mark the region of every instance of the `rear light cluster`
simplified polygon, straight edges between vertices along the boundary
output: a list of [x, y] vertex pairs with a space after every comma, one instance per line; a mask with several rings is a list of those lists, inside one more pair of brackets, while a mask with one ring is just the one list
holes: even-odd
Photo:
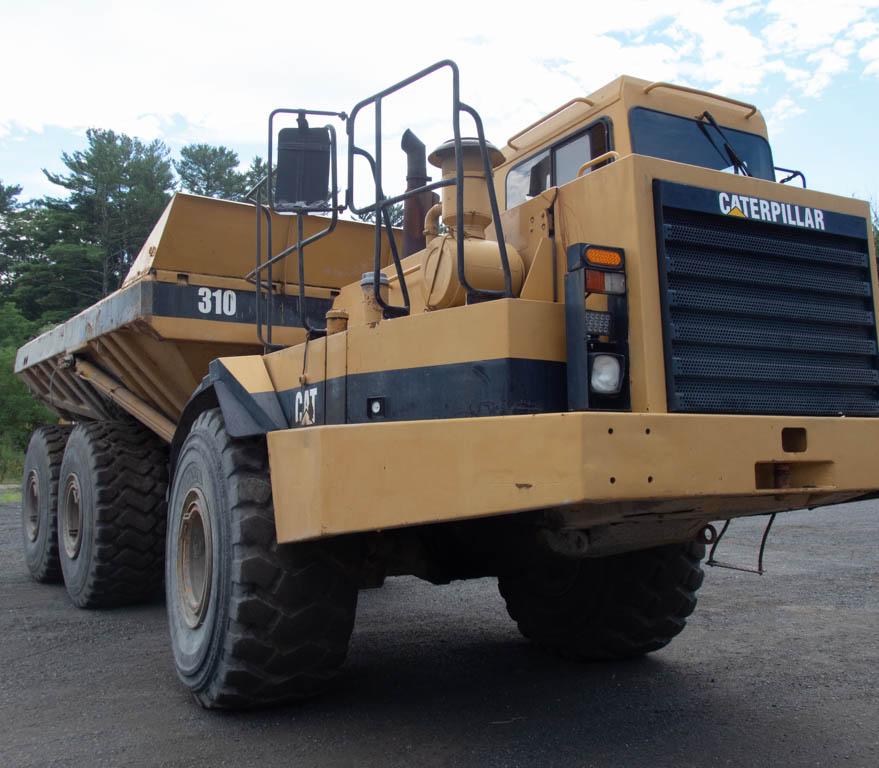
[[626, 284], [624, 268], [624, 258], [622, 249], [613, 249], [590, 246], [584, 252], [586, 265], [585, 270], [585, 285], [586, 293], [594, 293], [616, 295], [623, 295], [626, 291]]
[[[626, 373], [627, 333], [627, 315], [625, 258], [623, 249], [589, 244], [574, 244], [567, 249], [568, 270], [565, 276], [566, 325], [568, 362], [568, 410], [605, 409], [620, 409], [628, 407], [628, 391]], [[608, 312], [586, 309], [586, 300], [590, 294], [607, 294]]]

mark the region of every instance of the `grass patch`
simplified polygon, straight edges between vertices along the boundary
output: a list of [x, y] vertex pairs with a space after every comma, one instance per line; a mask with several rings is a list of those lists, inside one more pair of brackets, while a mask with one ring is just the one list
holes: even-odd
[[0, 489], [0, 504], [7, 504], [20, 503], [21, 499], [21, 495], [20, 488], [4, 488]]

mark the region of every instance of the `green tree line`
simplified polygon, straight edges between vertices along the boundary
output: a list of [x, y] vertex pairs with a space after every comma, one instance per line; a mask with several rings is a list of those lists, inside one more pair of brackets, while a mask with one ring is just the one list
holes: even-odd
[[227, 147], [193, 143], [181, 149], [179, 159], [172, 159], [170, 149], [160, 140], [148, 142], [109, 130], [92, 129], [87, 132], [85, 149], [61, 155], [64, 173], [43, 171], [48, 180], [59, 187], [62, 194], [22, 202], [20, 185], [0, 182], [0, 479], [15, 477], [29, 435], [34, 426], [53, 420], [51, 414], [31, 398], [23, 384], [12, 375], [16, 349], [28, 339], [70, 317], [119, 287], [131, 264], [175, 190], [239, 201], [267, 173], [263, 159], [255, 156], [247, 170], [241, 171], [237, 153]]

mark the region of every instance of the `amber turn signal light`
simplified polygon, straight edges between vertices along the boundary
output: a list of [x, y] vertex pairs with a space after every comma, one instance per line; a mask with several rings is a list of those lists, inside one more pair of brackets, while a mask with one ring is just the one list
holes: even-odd
[[595, 247], [588, 247], [585, 252], [585, 257], [588, 264], [606, 269], [620, 269], [623, 265], [623, 257], [620, 251], [605, 248]]

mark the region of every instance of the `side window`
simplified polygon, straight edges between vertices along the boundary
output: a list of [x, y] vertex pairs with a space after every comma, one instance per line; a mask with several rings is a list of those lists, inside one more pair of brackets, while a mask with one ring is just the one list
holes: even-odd
[[[603, 120], [594, 124], [581, 133], [524, 161], [508, 172], [506, 180], [506, 208], [510, 209], [535, 196], [550, 187], [563, 185], [575, 179], [579, 168], [588, 160], [606, 153], [610, 148], [608, 123]], [[586, 171], [587, 173], [602, 166], [598, 165]]]
[[538, 194], [551, 186], [551, 167], [549, 150], [545, 150], [508, 171], [506, 182], [506, 208], [511, 208]]
[[[555, 168], [554, 185], [559, 186], [565, 184], [576, 178], [579, 168], [590, 159], [600, 156], [608, 151], [607, 132], [607, 125], [601, 121], [593, 126], [584, 133], [554, 148]], [[598, 165], [586, 170], [586, 174], [602, 166]]]

